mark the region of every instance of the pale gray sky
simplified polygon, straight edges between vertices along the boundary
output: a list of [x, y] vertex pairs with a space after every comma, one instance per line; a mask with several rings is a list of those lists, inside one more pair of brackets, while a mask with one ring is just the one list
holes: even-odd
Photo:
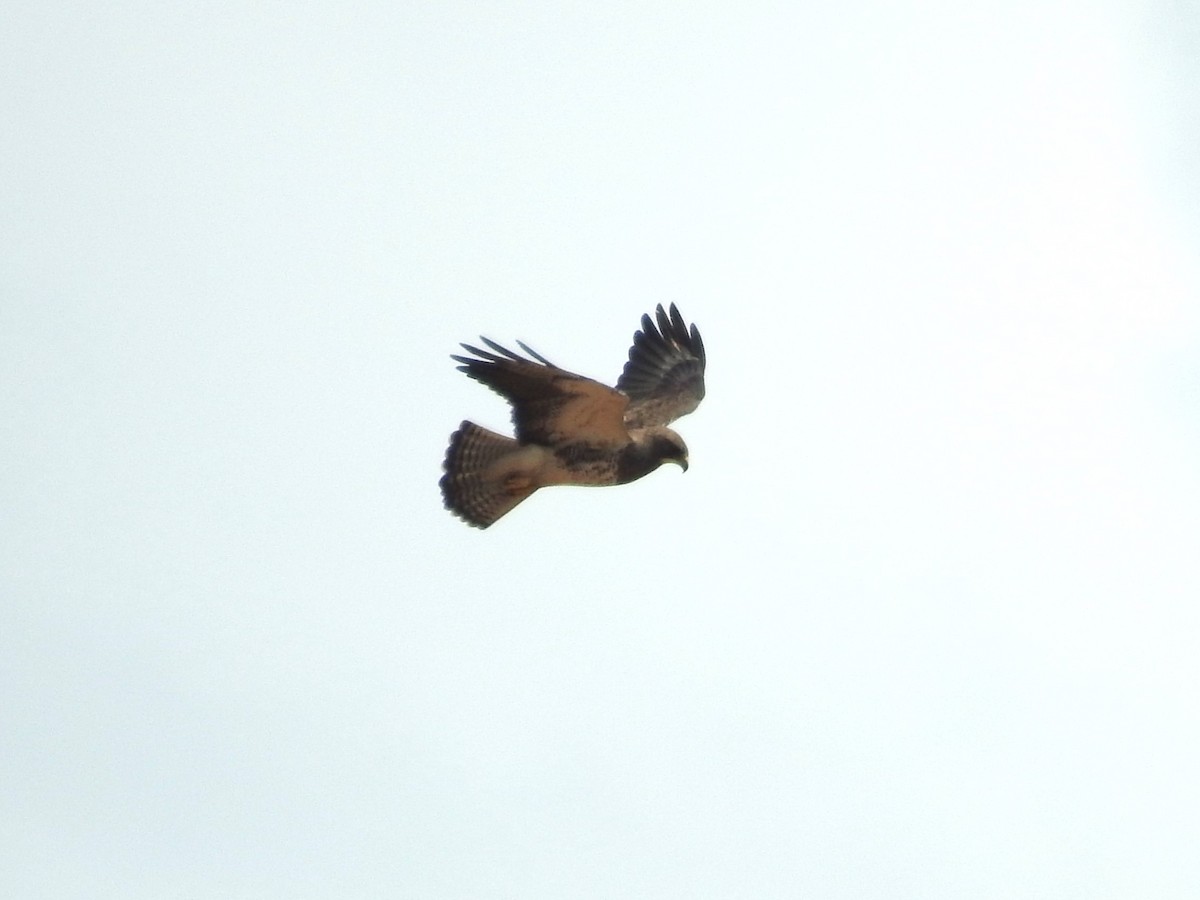
[[[27, 898], [915, 897], [1192, 898], [1200, 894], [1200, 718], [1200, 316], [1197, 16], [1185, 3], [693, 4], [17, 4], [0, 40], [0, 661], [0, 895]], [[702, 329], [709, 354], [709, 397], [680, 427], [693, 463], [616, 490], [545, 490], [486, 533], [467, 528], [442, 510], [436, 484], [447, 437], [462, 418], [505, 428], [504, 404], [452, 368], [458, 340], [521, 338], [562, 365], [613, 382], [642, 313], [673, 300]]]

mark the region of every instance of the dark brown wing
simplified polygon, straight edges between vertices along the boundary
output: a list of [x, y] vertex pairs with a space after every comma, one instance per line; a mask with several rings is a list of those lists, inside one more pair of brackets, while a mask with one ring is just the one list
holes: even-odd
[[526, 359], [486, 338], [481, 339], [493, 352], [462, 344], [473, 357], [453, 356], [460, 364], [459, 369], [497, 392], [512, 404], [517, 437], [521, 442], [555, 446], [565, 443], [580, 442], [595, 445], [622, 445], [631, 440], [623, 420], [629, 397], [591, 379], [560, 369], [519, 341], [519, 346], [534, 359]]
[[657, 325], [647, 314], [642, 317], [642, 329], [635, 333], [628, 361], [616, 387], [632, 399], [625, 415], [626, 425], [631, 428], [666, 424], [693, 411], [704, 397], [705, 350], [698, 330], [694, 323], [689, 329], [675, 305], [671, 304], [669, 316], [660, 303], [656, 311]]

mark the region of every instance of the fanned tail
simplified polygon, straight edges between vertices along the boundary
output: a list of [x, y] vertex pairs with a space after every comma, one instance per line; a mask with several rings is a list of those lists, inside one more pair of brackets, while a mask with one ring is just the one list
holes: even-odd
[[498, 434], [464, 420], [459, 429], [451, 435], [444, 464], [445, 473], [439, 482], [446, 508], [474, 527], [486, 528], [511, 510], [534, 491], [527, 479], [515, 479], [498, 463], [521, 448], [515, 439]]

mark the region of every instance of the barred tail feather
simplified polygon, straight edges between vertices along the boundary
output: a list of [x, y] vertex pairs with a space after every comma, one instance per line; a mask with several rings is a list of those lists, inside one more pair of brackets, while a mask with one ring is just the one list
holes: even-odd
[[485, 429], [465, 420], [450, 439], [444, 464], [445, 473], [439, 482], [446, 508], [474, 527], [486, 528], [507, 513], [535, 490], [526, 479], [519, 482], [505, 476], [504, 467], [495, 465], [521, 447], [516, 440]]

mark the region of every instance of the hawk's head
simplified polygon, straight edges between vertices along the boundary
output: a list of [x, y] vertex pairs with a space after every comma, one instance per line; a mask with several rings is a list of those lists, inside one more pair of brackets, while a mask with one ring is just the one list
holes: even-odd
[[688, 471], [688, 450], [682, 438], [675, 432], [667, 428], [663, 427], [652, 430], [651, 445], [654, 456], [660, 464], [667, 463], [674, 463], [680, 466], [683, 471]]

